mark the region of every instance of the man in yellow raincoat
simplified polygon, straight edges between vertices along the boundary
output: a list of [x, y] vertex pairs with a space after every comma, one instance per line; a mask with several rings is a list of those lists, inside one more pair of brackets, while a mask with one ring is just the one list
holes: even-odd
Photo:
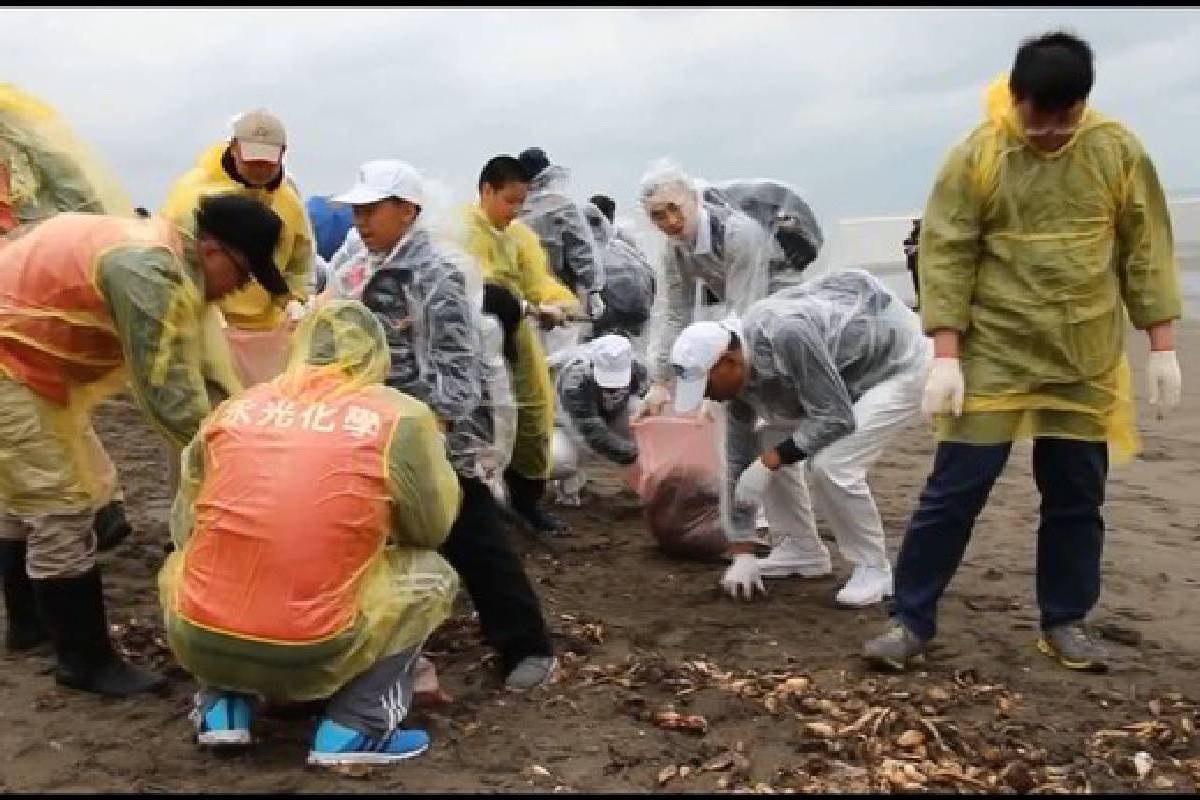
[[93, 525], [94, 511], [112, 498], [116, 474], [92, 427], [89, 414], [96, 404], [129, 385], [139, 406], [164, 438], [179, 448], [191, 439], [210, 407], [200, 368], [199, 334], [204, 306], [255, 279], [274, 293], [287, 290], [270, 257], [281, 227], [279, 218], [261, 203], [236, 194], [202, 199], [191, 235], [161, 218], [139, 219], [80, 213], [59, 213], [0, 247], [0, 569], [4, 576], [9, 649], [30, 648], [49, 637], [57, 654], [56, 681], [68, 687], [118, 697], [151, 690], [162, 683], [158, 677], [123, 663], [110, 644]]
[[1150, 401], [1161, 413], [1179, 402], [1181, 381], [1173, 343], [1173, 322], [1182, 313], [1167, 204], [1149, 156], [1130, 130], [1085, 105], [1095, 78], [1089, 45], [1069, 33], [1050, 33], [1022, 43], [1007, 82], [994, 84], [988, 96], [988, 118], [950, 152], [936, 180], [925, 211], [919, 245], [921, 311], [926, 333], [934, 337], [936, 356], [925, 388], [924, 412], [937, 415], [938, 446], [935, 463], [905, 537], [895, 571], [895, 600], [891, 629], [864, 644], [864, 657], [880, 666], [903, 669], [935, 635], [936, 604], [958, 567], [977, 517], [1016, 440], [1033, 438], [1033, 473], [1042, 498], [1037, 561], [1037, 597], [1042, 617], [1038, 649], [1069, 669], [1105, 671], [1105, 655], [1081, 624], [1098, 599], [1104, 526], [1101, 514], [1110, 451], [1117, 462], [1128, 458], [1136, 444], [1130, 370], [1123, 350], [1127, 320], [1148, 334], [1151, 351], [1147, 369]]
[[160, 592], [169, 644], [181, 664], [202, 682], [194, 715], [200, 745], [249, 745], [252, 700], [256, 696], [275, 702], [301, 702], [330, 698], [309, 754], [309, 764], [388, 764], [418, 755], [429, 746], [426, 732], [399, 728], [412, 703], [414, 670], [424, 640], [450, 613], [458, 583], [454, 570], [438, 553], [458, 512], [461, 493], [432, 410], [422, 402], [382, 384], [391, 366], [383, 325], [357, 300], [334, 300], [304, 319], [297, 331], [285, 374], [226, 401], [207, 419], [183, 455], [184, 473], [173, 510], [171, 529], [177, 548], [159, 573]]
[[[485, 280], [500, 284], [519, 298], [526, 308], [548, 327], [563, 323], [568, 310], [579, 306], [573, 293], [550, 274], [537, 234], [516, 219], [528, 193], [529, 177], [518, 160], [504, 154], [488, 161], [479, 176], [479, 202], [463, 208], [456, 237], [463, 248], [478, 260]], [[511, 464], [504, 476], [513, 510], [537, 531], [562, 533], [567, 525], [539, 507], [550, 472], [550, 446], [554, 423], [554, 391], [543, 348], [529, 319], [522, 320], [517, 332], [518, 356], [513, 378], [518, 414], [517, 431]]]
[[[287, 145], [285, 128], [278, 118], [262, 109], [241, 114], [234, 123], [232, 139], [208, 147], [195, 166], [175, 183], [159, 213], [186, 227], [201, 197], [215, 193], [237, 191], [266, 204], [282, 219], [284, 228], [273, 257], [289, 288], [291, 294], [273, 298], [256, 285], [248, 286], [220, 302], [230, 352], [206, 352], [206, 374], [232, 395], [243, 387], [280, 373], [286, 359], [289, 330], [286, 308], [291, 299], [305, 300], [315, 250], [314, 239], [301, 195], [283, 167], [283, 158]], [[206, 336], [206, 349], [219, 350], [220, 337]], [[220, 322], [210, 315], [206, 324], [219, 326]]]

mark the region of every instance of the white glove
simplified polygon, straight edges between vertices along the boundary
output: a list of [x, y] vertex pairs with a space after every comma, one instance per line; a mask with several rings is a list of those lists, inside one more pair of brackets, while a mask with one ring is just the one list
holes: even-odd
[[647, 393], [642, 400], [641, 406], [638, 416], [652, 416], [661, 414], [663, 410], [670, 401], [671, 397], [670, 393], [665, 387], [655, 384]]
[[720, 581], [722, 588], [735, 599], [739, 597], [739, 590], [746, 600], [753, 599], [755, 588], [764, 595], [767, 593], [763, 584], [757, 557], [752, 554], [739, 554], [734, 557], [732, 564], [725, 571]]
[[760, 505], [772, 472], [767, 468], [760, 457], [744, 470], [737, 482], [735, 492], [735, 504], [740, 505]]
[[922, 412], [927, 419], [938, 413], [952, 413], [956, 416], [960, 416], [962, 412], [965, 389], [964, 379], [958, 358], [935, 358], [927, 379], [921, 407]]
[[1162, 419], [1166, 412], [1180, 403], [1182, 378], [1175, 350], [1168, 351], [1151, 351], [1147, 365], [1147, 373], [1149, 385], [1148, 400], [1157, 410], [1158, 418]]
[[605, 310], [605, 305], [600, 292], [593, 292], [588, 295], [587, 307], [589, 315], [594, 319], [600, 318], [603, 314]]

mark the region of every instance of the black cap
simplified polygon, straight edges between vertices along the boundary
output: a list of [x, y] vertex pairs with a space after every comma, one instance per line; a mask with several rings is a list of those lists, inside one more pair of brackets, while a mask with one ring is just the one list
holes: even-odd
[[539, 174], [551, 164], [548, 157], [542, 149], [537, 147], [532, 147], [525, 150], [519, 154], [518, 160], [524, 168], [531, 179], [535, 178]]
[[291, 291], [275, 264], [273, 254], [283, 228], [282, 220], [274, 211], [256, 199], [237, 193], [222, 193], [201, 198], [196, 214], [197, 235], [206, 234], [243, 254], [247, 259], [252, 275], [263, 288], [273, 295], [287, 295]]

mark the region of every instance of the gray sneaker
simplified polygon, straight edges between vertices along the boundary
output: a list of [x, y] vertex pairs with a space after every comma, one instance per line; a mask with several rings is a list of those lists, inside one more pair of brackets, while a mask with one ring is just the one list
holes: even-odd
[[519, 662], [516, 666], [508, 675], [505, 681], [505, 688], [511, 691], [524, 692], [548, 683], [558, 664], [556, 657], [552, 656], [527, 656]]
[[904, 671], [911, 661], [922, 657], [927, 643], [919, 638], [898, 621], [892, 621], [888, 631], [869, 640], [864, 644], [862, 652], [863, 657], [877, 667], [898, 671]]
[[1108, 672], [1107, 655], [1101, 646], [1093, 641], [1081, 623], [1072, 623], [1044, 630], [1037, 643], [1038, 650], [1048, 656], [1055, 659], [1063, 666], [1069, 669], [1097, 673]]

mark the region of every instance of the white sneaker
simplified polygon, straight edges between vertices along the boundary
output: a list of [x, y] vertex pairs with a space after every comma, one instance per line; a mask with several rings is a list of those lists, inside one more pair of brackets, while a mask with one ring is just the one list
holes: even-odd
[[893, 595], [893, 579], [890, 565], [884, 568], [856, 565], [849, 580], [837, 594], [835, 600], [840, 605], [851, 607], [864, 607], [876, 604]]
[[772, 548], [768, 555], [758, 560], [759, 573], [763, 577], [787, 577], [795, 575], [805, 578], [823, 577], [832, 573], [832, 565], [828, 550], [822, 546], [822, 552], [817, 554], [801, 554], [794, 548], [789, 546], [786, 542]]

